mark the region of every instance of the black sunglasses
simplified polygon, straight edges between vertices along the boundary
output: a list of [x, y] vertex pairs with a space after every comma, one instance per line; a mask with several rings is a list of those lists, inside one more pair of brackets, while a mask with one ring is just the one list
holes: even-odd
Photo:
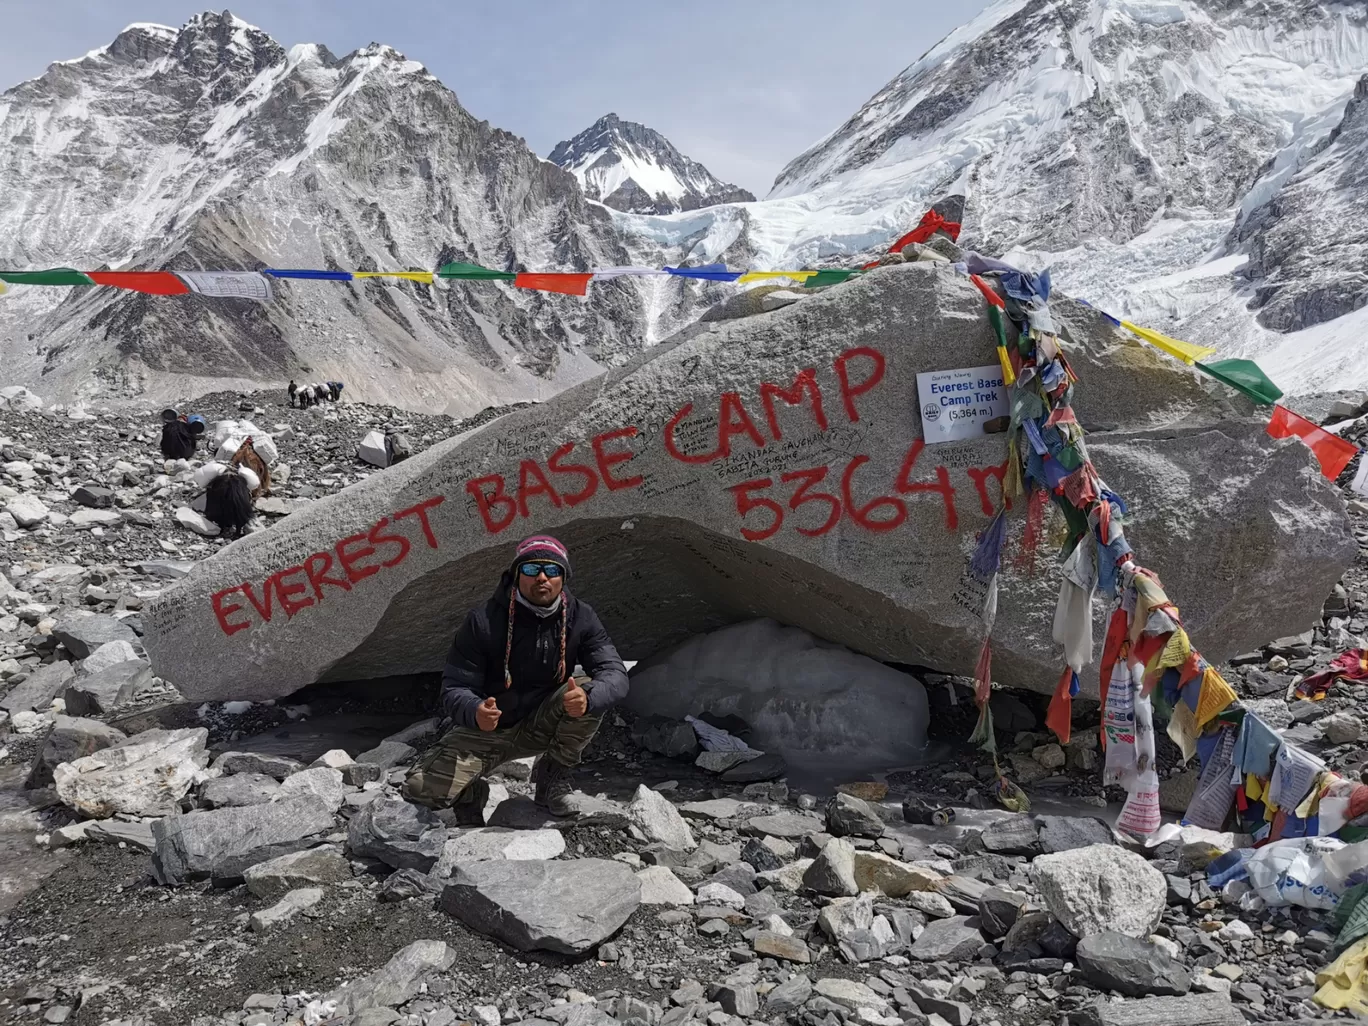
[[534, 578], [543, 572], [549, 579], [560, 578], [565, 570], [558, 564], [552, 563], [524, 562], [519, 567], [520, 573], [525, 576]]

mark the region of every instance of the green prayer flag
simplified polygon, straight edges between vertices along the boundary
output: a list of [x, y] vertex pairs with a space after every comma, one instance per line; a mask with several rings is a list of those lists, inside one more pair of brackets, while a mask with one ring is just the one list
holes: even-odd
[[512, 281], [517, 276], [513, 273], [497, 271], [474, 264], [461, 262], [453, 262], [441, 266], [437, 276], [448, 279], [477, 280], [495, 280]]
[[93, 281], [83, 273], [69, 268], [57, 268], [39, 271], [0, 271], [0, 279], [10, 284], [66, 286], [93, 285]]
[[1368, 883], [1356, 885], [1343, 895], [1333, 918], [1334, 924], [1340, 928], [1334, 945], [1337, 950], [1345, 949], [1360, 939], [1368, 935]]
[[1270, 405], [1276, 403], [1284, 394], [1262, 371], [1254, 361], [1240, 359], [1228, 359], [1208, 363], [1199, 361], [1195, 365], [1197, 369], [1246, 395], [1259, 405]]
[[818, 271], [815, 275], [809, 276], [804, 283], [804, 287], [811, 288], [827, 286], [841, 283], [864, 272], [857, 269], [830, 269]]
[[1007, 345], [1007, 337], [1002, 312], [996, 305], [988, 304], [988, 311], [989, 317], [997, 339], [997, 344], [1005, 349]]

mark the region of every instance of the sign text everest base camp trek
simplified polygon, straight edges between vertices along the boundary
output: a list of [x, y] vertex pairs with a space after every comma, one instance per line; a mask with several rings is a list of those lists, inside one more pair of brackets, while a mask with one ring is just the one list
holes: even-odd
[[[218, 553], [154, 601], [145, 641], [155, 669], [192, 700], [278, 697], [311, 683], [437, 670], [465, 611], [488, 597], [517, 540], [533, 532], [552, 532], [569, 546], [576, 571], [570, 586], [595, 606], [626, 659], [641, 659], [695, 633], [766, 615], [871, 656], [970, 673], [983, 631], [966, 566], [977, 535], [997, 508], [1007, 436], [990, 432], [932, 445], [917, 377], [968, 368], [986, 377], [996, 371], [993, 335], [979, 291], [950, 268], [913, 264], [885, 267], [776, 311], [703, 324], [590, 382], [425, 451]], [[1114, 330], [1095, 312], [1062, 298], [1051, 304], [1081, 386], [1076, 407], [1098, 472], [1131, 505], [1126, 534], [1165, 581], [1195, 642], [1214, 662], [1310, 624], [1355, 551], [1340, 497], [1296, 439], [1273, 441], [1243, 399], [1208, 395], [1181, 365]], [[1059, 572], [1047, 555], [1032, 570], [1015, 558], [1024, 509], [1010, 515], [994, 638], [994, 679], [1049, 692], [1061, 669], [1050, 633]], [[1095, 695], [1096, 673], [1089, 671], [1083, 686]]]

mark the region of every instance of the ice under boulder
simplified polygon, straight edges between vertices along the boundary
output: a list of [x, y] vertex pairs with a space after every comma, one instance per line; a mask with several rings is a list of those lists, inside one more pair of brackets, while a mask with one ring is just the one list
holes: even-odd
[[738, 716], [753, 727], [749, 743], [762, 751], [780, 753], [791, 766], [837, 760], [849, 765], [887, 766], [912, 762], [923, 753], [928, 723], [928, 704], [924, 686], [915, 678], [842, 646], [819, 640], [804, 630], [760, 618], [695, 637], [633, 668], [627, 704], [642, 714], [655, 713], [678, 719], [703, 712]]
[[214, 422], [210, 435], [211, 442], [216, 451], [215, 459], [222, 461], [230, 460], [245, 438], [251, 437], [254, 449], [270, 467], [279, 460], [279, 451], [271, 435], [263, 431], [248, 420], [223, 420]]
[[[149, 604], [145, 641], [156, 675], [175, 683], [189, 700], [278, 698], [316, 681], [374, 679], [440, 670], [454, 630], [469, 609], [485, 601], [521, 537], [546, 531], [563, 540], [574, 557], [574, 592], [595, 606], [624, 659], [645, 659], [697, 634], [763, 617], [881, 660], [971, 674], [983, 637], [982, 597], [964, 573], [977, 538], [996, 510], [1008, 447], [1004, 433], [924, 445], [918, 372], [996, 367], [994, 334], [979, 289], [947, 265], [887, 265], [779, 310], [697, 325], [591, 381], [483, 424], [292, 514], [277, 526], [219, 550]], [[1074, 407], [1099, 474], [1128, 503], [1127, 537], [1164, 582], [1194, 642], [1214, 664], [1319, 621], [1322, 603], [1357, 552], [1342, 498], [1301, 442], [1266, 435], [1267, 416], [1238, 394], [1205, 385], [1180, 363], [1118, 330], [1090, 308], [1058, 295], [1050, 309], [1079, 380]], [[997, 681], [1050, 693], [1059, 679], [1060, 655], [1051, 635], [1060, 568], [1046, 552], [1033, 569], [1009, 557], [1000, 576], [992, 665]], [[1018, 548], [1027, 509], [1018, 502], [1008, 516], [1008, 553]], [[853, 729], [839, 718], [822, 743], [849, 744]], [[1096, 671], [1082, 674], [1086, 696], [1096, 696]], [[1098, 602], [1094, 635], [1104, 634], [1105, 604]]]

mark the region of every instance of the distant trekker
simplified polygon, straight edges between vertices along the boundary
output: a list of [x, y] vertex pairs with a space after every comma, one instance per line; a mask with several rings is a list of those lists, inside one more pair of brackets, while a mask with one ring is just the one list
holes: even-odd
[[[511, 566], [488, 602], [469, 612], [449, 651], [443, 676], [442, 705], [456, 726], [422, 757], [403, 785], [407, 799], [435, 809], [453, 807], [460, 825], [482, 825], [489, 789], [483, 777], [506, 760], [538, 755], [533, 774], [536, 802], [558, 817], [576, 814], [571, 772], [598, 729], [603, 712], [624, 698], [629, 687], [626, 669], [594, 610], [565, 589], [571, 566], [565, 547], [554, 538], [534, 535], [519, 544]], [[589, 677], [583, 683], [570, 674], [577, 662]]]
[[298, 387], [293, 377], [289, 382], [288, 388], [289, 402], [290, 406], [294, 408], [297, 393], [298, 391]]

